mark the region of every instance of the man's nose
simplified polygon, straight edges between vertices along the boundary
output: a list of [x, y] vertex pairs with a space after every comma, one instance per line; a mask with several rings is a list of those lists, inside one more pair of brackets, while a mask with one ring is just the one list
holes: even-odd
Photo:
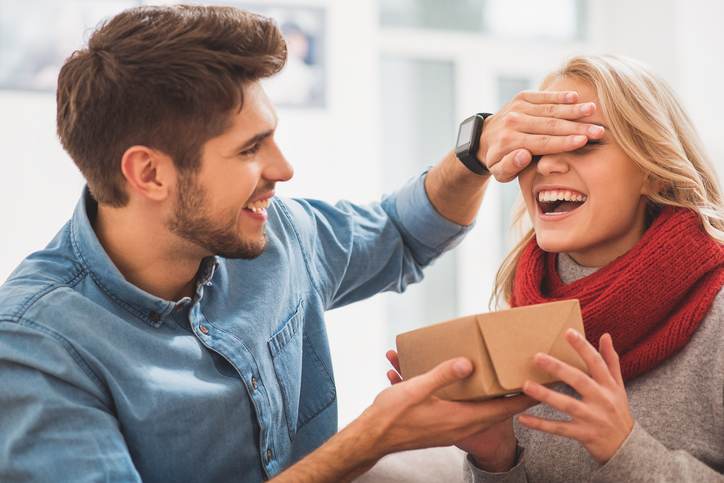
[[294, 172], [293, 166], [289, 162], [281, 151], [278, 145], [274, 142], [271, 147], [267, 164], [264, 171], [264, 178], [274, 182], [282, 182], [290, 180], [293, 176]]

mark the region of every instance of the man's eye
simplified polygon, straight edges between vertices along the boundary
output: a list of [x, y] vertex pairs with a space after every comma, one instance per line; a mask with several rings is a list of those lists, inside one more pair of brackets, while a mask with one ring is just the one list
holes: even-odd
[[245, 156], [249, 156], [254, 154], [257, 153], [260, 148], [260, 146], [258, 143], [245, 150], [240, 152], [240, 155]]

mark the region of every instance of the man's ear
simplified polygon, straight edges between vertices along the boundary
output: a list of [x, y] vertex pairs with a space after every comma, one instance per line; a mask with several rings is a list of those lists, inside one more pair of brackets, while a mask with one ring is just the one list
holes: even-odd
[[128, 185], [129, 191], [153, 201], [163, 201], [170, 195], [172, 183], [175, 179], [175, 166], [171, 157], [155, 149], [140, 145], [136, 145], [128, 148], [124, 153], [121, 162], [121, 169]]

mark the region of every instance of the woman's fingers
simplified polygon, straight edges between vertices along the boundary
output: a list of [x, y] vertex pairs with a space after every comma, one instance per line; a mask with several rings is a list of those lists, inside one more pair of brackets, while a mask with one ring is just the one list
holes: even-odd
[[403, 381], [403, 380], [400, 374], [401, 372], [399, 364], [399, 360], [397, 352], [393, 350], [389, 350], [386, 354], [387, 360], [391, 363], [395, 370], [389, 370], [386, 374], [388, 379], [392, 385], [396, 384]]
[[397, 352], [393, 350], [388, 350], [386, 354], [387, 359], [392, 365], [398, 373], [401, 373], [399, 362], [399, 360]]
[[609, 371], [618, 385], [624, 388], [624, 384], [621, 371], [619, 357], [614, 348], [611, 335], [606, 332], [601, 338], [599, 344], [599, 348], [601, 355], [607, 366]]
[[612, 387], [616, 382], [611, 373], [609, 367], [596, 349], [578, 332], [570, 328], [565, 335], [566, 339], [586, 364], [591, 375], [596, 382], [607, 387]]
[[518, 415], [518, 422], [529, 428], [577, 440], [580, 438], [576, 427], [572, 422], [549, 420], [540, 418], [527, 414]]
[[550, 389], [542, 385], [532, 381], [526, 381], [523, 386], [523, 392], [530, 397], [547, 405], [576, 419], [584, 418], [587, 413], [585, 404], [578, 400]]
[[387, 373], [387, 377], [391, 385], [394, 385], [403, 381], [401, 377], [397, 372], [393, 370], [389, 370]]
[[534, 356], [534, 361], [537, 366], [570, 386], [585, 398], [597, 398], [599, 395], [599, 386], [595, 381], [582, 371], [547, 354], [539, 353]]

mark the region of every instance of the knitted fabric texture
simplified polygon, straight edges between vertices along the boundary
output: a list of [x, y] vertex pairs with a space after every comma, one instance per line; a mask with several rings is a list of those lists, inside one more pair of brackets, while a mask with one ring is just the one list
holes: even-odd
[[580, 301], [586, 337], [596, 347], [601, 336], [606, 332], [610, 333], [619, 356], [624, 380], [629, 380], [654, 368], [685, 346], [709, 310], [715, 297], [724, 283], [724, 247], [705, 232], [696, 213], [686, 209], [665, 207], [635, 246], [625, 254], [589, 276], [569, 284], [562, 282], [557, 271], [557, 254], [543, 251], [538, 245], [535, 238], [525, 247], [517, 264], [513, 285], [511, 306], [515, 307], [575, 298]]

